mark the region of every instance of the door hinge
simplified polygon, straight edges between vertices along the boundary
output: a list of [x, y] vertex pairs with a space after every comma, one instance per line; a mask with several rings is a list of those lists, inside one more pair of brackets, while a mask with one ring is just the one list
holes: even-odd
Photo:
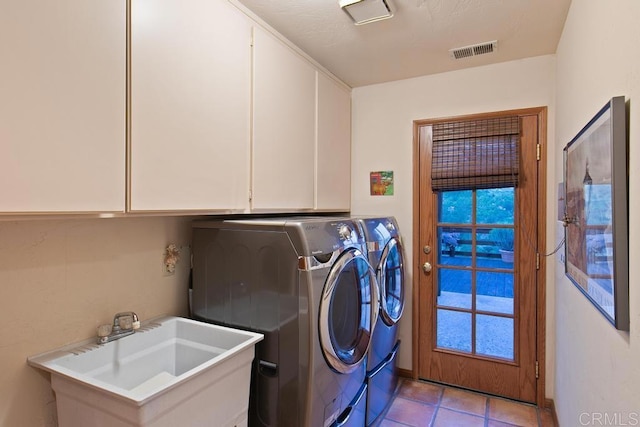
[[541, 145], [538, 143], [536, 146], [536, 157], [537, 161], [540, 161], [541, 157]]
[[539, 377], [539, 363], [537, 360], [535, 363], [535, 378], [538, 379]]
[[249, 198], [249, 202], [252, 202], [252, 190], [249, 190], [249, 195], [248, 193]]
[[539, 270], [540, 268], [540, 253], [536, 253], [536, 270]]

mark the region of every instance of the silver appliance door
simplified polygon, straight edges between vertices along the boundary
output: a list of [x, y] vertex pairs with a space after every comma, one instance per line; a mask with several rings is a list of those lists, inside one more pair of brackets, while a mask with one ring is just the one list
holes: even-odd
[[385, 323], [389, 326], [395, 325], [400, 319], [402, 315], [404, 307], [404, 281], [403, 252], [400, 240], [396, 237], [392, 237], [383, 250], [378, 268], [378, 277], [377, 277], [380, 294], [380, 316]]
[[327, 362], [335, 371], [346, 374], [354, 371], [363, 361], [367, 354], [378, 313], [378, 302], [375, 273], [361, 251], [355, 248], [349, 248], [343, 252], [333, 265], [327, 277], [322, 293], [319, 310], [319, 324], [320, 346]]

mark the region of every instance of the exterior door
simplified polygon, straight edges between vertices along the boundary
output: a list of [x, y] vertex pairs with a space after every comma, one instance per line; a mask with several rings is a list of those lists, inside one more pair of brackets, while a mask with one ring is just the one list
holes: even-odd
[[[419, 161], [418, 233], [415, 237], [417, 290], [413, 295], [418, 298], [418, 337], [417, 377], [529, 402], [540, 402], [538, 374], [539, 362], [538, 319], [538, 277], [540, 264], [539, 249], [545, 244], [539, 235], [540, 223], [538, 201], [540, 197], [538, 162], [541, 119], [546, 110], [538, 109], [474, 116], [463, 119], [520, 116], [520, 172], [517, 186], [489, 189], [477, 189], [433, 192], [431, 188], [431, 127], [436, 121], [416, 123]], [[457, 121], [458, 117], [442, 121]]]

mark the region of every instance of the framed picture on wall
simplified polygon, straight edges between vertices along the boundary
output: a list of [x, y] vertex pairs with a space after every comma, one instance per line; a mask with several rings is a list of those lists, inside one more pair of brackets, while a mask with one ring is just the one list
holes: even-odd
[[627, 121], [624, 97], [613, 97], [593, 118], [564, 148], [565, 172], [565, 271], [567, 276], [593, 304], [618, 330], [629, 330], [628, 229]]

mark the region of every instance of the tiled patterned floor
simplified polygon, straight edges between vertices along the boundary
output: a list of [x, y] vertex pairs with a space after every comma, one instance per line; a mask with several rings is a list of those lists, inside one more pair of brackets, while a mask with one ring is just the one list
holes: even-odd
[[553, 419], [550, 412], [533, 406], [504, 399], [431, 383], [406, 379], [401, 379], [393, 401], [383, 416], [374, 424], [378, 427], [489, 427], [510, 427], [514, 426], [529, 427], [554, 427]]

